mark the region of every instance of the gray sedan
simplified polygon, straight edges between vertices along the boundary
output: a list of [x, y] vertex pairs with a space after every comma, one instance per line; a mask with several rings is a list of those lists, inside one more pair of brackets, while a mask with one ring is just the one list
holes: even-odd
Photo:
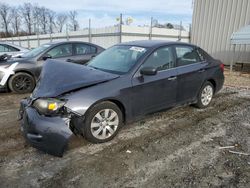
[[67, 42], [56, 42], [44, 44], [22, 55], [17, 58], [12, 58], [6, 61], [0, 61], [0, 89], [9, 89], [13, 92], [20, 93], [27, 93], [32, 92], [36, 84], [45, 61], [48, 59], [55, 59], [65, 61], [69, 64], [75, 63], [76, 64], [84, 64], [92, 58], [103, 51], [103, 48], [94, 44], [83, 42], [71, 41]]

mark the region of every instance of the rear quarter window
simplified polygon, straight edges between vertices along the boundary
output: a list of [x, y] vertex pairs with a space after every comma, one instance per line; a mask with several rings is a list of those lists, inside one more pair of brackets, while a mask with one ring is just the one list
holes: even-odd
[[209, 54], [202, 49], [201, 48], [197, 48], [197, 50], [199, 54], [201, 56], [201, 60], [202, 59], [204, 60], [202, 61], [209, 60], [213, 59]]

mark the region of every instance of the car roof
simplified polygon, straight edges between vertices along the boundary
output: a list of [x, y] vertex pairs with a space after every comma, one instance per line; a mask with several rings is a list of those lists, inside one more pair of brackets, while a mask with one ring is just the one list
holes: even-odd
[[105, 49], [104, 48], [96, 44], [91, 43], [82, 41], [53, 41], [55, 42], [51, 42], [43, 44], [41, 45], [52, 45], [53, 46], [61, 44], [75, 43], [79, 43], [84, 44], [91, 45], [101, 49]]
[[82, 43], [86, 44], [95, 45], [95, 44], [87, 42], [79, 41], [56, 41], [47, 43], [43, 44], [45, 45], [55, 45], [60, 44], [75, 43]]
[[194, 46], [194, 45], [188, 43], [180, 42], [173, 41], [159, 40], [140, 40], [136, 41], [127, 42], [121, 43], [116, 45], [123, 45], [134, 46], [138, 46], [148, 48], [161, 46], [173, 44], [178, 44]]
[[5, 45], [3, 44], [7, 45], [17, 48], [21, 50], [29, 50], [27, 48], [13, 44], [9, 42], [5, 42], [1, 41], [0, 44]]

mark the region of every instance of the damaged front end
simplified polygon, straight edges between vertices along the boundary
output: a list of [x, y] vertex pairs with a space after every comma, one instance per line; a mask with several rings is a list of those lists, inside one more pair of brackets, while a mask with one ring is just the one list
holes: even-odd
[[[81, 65], [72, 64], [65, 62], [53, 60], [49, 60], [44, 63], [43, 69], [38, 83], [30, 98], [21, 101], [20, 113], [21, 125], [25, 137], [33, 146], [50, 154], [58, 156], [62, 156], [70, 137], [73, 133], [78, 134], [83, 134], [82, 129], [84, 118], [83, 120], [84, 114], [76, 110], [80, 102], [80, 107], [85, 107], [81, 100], [72, 103], [71, 99], [67, 99], [70, 94], [82, 89], [92, 87], [116, 78], [119, 76]], [[86, 111], [90, 107], [86, 104]], [[71, 103], [70, 107], [68, 107], [68, 103]]]
[[20, 110], [19, 112], [21, 123], [21, 129], [25, 137], [30, 144], [36, 148], [45, 152], [49, 154], [61, 157], [68, 144], [68, 142], [73, 133], [76, 133], [76, 129], [72, 127], [70, 122], [72, 117], [78, 116], [72, 112], [68, 110], [64, 107], [65, 101], [50, 98], [46, 99], [39, 99], [33, 100], [30, 98], [21, 100]]

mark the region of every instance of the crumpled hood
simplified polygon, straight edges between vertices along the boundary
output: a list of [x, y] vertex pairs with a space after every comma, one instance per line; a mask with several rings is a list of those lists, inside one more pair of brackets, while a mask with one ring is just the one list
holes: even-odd
[[93, 68], [82, 65], [61, 61], [55, 60], [47, 60], [44, 64], [40, 77], [39, 81], [32, 95], [33, 98], [48, 97], [55, 97], [64, 93], [69, 92], [73, 90], [82, 88], [86, 87], [111, 80], [120, 76], [113, 74], [94, 69]]

